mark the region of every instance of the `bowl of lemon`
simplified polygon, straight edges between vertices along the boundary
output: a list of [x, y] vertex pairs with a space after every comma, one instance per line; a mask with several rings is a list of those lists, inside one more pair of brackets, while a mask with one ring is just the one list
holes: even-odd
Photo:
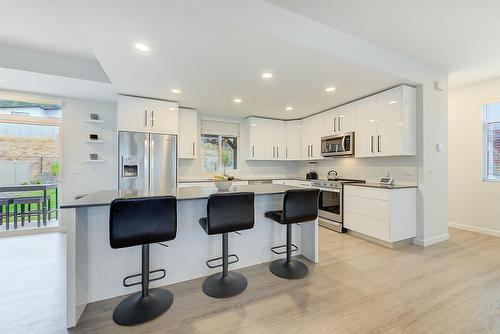
[[219, 175], [215, 175], [214, 177], [214, 181], [215, 185], [219, 191], [228, 191], [232, 185], [233, 181], [234, 181], [234, 177], [232, 176]]

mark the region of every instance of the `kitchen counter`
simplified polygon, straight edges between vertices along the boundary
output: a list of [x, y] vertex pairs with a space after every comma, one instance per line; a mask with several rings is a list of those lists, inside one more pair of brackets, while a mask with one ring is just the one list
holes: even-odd
[[[259, 181], [286, 180], [291, 180], [306, 181], [306, 179], [305, 178], [295, 177], [285, 177], [281, 176], [273, 177], [269, 177], [265, 176], [267, 177], [235, 177], [235, 181]], [[179, 179], [178, 183], [206, 182], [211, 182], [215, 181], [211, 178], [188, 178], [186, 179]]]
[[344, 185], [349, 186], [351, 186], [366, 187], [384, 189], [401, 189], [414, 188], [418, 188], [418, 185], [406, 185], [400, 184], [384, 185], [377, 183], [349, 183]]
[[[211, 195], [219, 192], [215, 186], [205, 186], [203, 187], [190, 187], [173, 189], [169, 191], [156, 192], [139, 190], [109, 190], [101, 191], [89, 194], [83, 197], [61, 205], [62, 209], [97, 206], [108, 206], [115, 198], [149, 197], [154, 196], [176, 196], [178, 201], [192, 200], [197, 199], [206, 199]], [[282, 194], [287, 190], [297, 188], [289, 186], [273, 184], [261, 184], [259, 185], [234, 185], [228, 190], [220, 193], [253, 192], [257, 196], [263, 195]]]
[[[124, 277], [137, 273], [141, 267], [141, 254], [139, 246], [112, 250], [109, 243], [109, 227], [110, 203], [114, 198], [177, 195], [177, 234], [175, 239], [167, 242], [168, 248], [155, 244], [151, 244], [151, 269], [167, 268], [167, 277], [150, 283], [152, 288], [207, 276], [220, 270], [208, 268], [205, 264], [207, 259], [220, 257], [221, 235], [207, 235], [199, 224], [199, 218], [207, 216], [207, 197], [218, 192], [215, 186], [197, 187], [196, 186], [161, 192], [128, 191], [110, 190], [97, 192], [64, 204], [62, 212], [66, 229], [66, 268], [67, 272], [66, 289], [66, 319], [68, 328], [76, 325], [87, 304], [131, 293], [140, 290], [140, 286], [124, 287], [122, 281]], [[240, 261], [231, 265], [231, 270], [269, 262], [284, 256], [271, 253], [271, 247], [286, 244], [286, 229], [283, 225], [275, 223], [265, 217], [265, 212], [282, 209], [284, 192], [295, 187], [272, 184], [259, 185], [235, 185], [228, 192], [255, 192], [255, 223], [252, 229], [241, 231], [241, 235], [229, 233], [230, 253], [238, 254]], [[294, 255], [302, 255], [313, 263], [318, 263], [318, 219], [299, 225], [293, 224], [292, 241], [299, 249]], [[148, 217], [146, 213], [138, 224], [147, 223]]]

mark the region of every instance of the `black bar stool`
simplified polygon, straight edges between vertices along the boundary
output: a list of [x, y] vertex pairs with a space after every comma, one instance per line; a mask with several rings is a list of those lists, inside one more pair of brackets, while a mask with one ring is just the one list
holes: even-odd
[[[299, 279], [305, 277], [308, 273], [308, 267], [303, 263], [297, 260], [291, 259], [291, 252], [299, 250], [292, 242], [292, 224], [296, 224], [315, 220], [318, 216], [318, 207], [319, 189], [292, 189], [285, 192], [283, 204], [283, 210], [266, 212], [264, 216], [286, 226], [286, 245], [278, 246], [271, 249], [275, 254], [282, 254], [286, 253], [286, 259], [280, 259], [273, 261], [270, 265], [270, 271], [275, 275], [282, 278], [291, 279]], [[286, 247], [286, 251], [277, 251], [277, 249]]]
[[[207, 207], [207, 217], [199, 220], [201, 226], [208, 235], [222, 234], [222, 257], [209, 260], [206, 263], [209, 268], [223, 267], [222, 273], [216, 273], [206, 278], [203, 284], [203, 291], [209, 296], [217, 298], [226, 298], [234, 296], [244, 291], [247, 286], [247, 280], [242, 274], [228, 271], [228, 265], [239, 261], [238, 257], [233, 254], [228, 256], [228, 233], [253, 228], [254, 224], [254, 193], [247, 192], [242, 193], [213, 194], [208, 198]], [[210, 263], [222, 260], [222, 264], [216, 265]], [[233, 261], [229, 262], [229, 257], [234, 257]]]
[[[162, 269], [149, 271], [149, 256], [150, 244], [175, 239], [177, 230], [177, 219], [176, 198], [172, 196], [157, 197], [118, 199], [112, 201], [110, 209], [110, 244], [113, 249], [142, 245], [142, 269], [141, 274], [133, 275], [124, 278], [123, 285], [127, 287], [142, 284], [142, 291], [132, 294], [121, 302], [115, 309], [113, 313], [113, 320], [118, 324], [127, 326], [136, 325], [154, 319], [169, 309], [173, 302], [173, 296], [170, 291], [162, 289], [149, 289], [149, 282], [165, 278], [166, 271]], [[133, 283], [127, 283], [128, 279], [141, 276], [141, 281]], [[150, 280], [149, 275], [155, 273], [163, 274], [159, 277]]]

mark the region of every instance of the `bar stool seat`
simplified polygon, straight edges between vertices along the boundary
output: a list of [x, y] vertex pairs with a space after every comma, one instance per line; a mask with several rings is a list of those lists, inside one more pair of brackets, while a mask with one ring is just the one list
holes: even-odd
[[[138, 285], [142, 286], [141, 291], [133, 294], [124, 299], [115, 309], [113, 313], [113, 320], [118, 324], [127, 326], [136, 325], [154, 319], [169, 309], [173, 302], [173, 296], [170, 291], [158, 288], [149, 290], [149, 282], [164, 278], [166, 274], [165, 269], [149, 270], [149, 256], [150, 244], [175, 239], [177, 231], [177, 219], [176, 198], [172, 196], [163, 196], [159, 197], [133, 198], [116, 199], [112, 201], [110, 209], [110, 246], [115, 249], [142, 245], [142, 269], [140, 274], [127, 276], [123, 280], [123, 285], [127, 287]], [[140, 281], [133, 283], [127, 283], [127, 280], [135, 277], [141, 277]], [[150, 279], [150, 273], [163, 273], [160, 277]]]
[[[245, 290], [247, 286], [247, 280], [242, 274], [228, 271], [228, 266], [233, 263], [238, 262], [239, 258], [234, 254], [228, 255], [228, 233], [254, 228], [254, 193], [236, 193], [214, 194], [209, 197], [207, 203], [207, 217], [199, 218], [199, 224], [208, 235], [222, 234], [222, 256], [205, 262], [209, 268], [222, 267], [222, 272], [214, 274], [206, 278], [203, 284], [203, 291], [209, 296], [216, 298], [226, 298], [234, 296]], [[222, 264], [216, 265], [210, 263], [222, 260]], [[230, 262], [228, 258], [235, 258]]]
[[[305, 277], [308, 273], [309, 269], [305, 264], [297, 260], [291, 259], [291, 253], [299, 249], [292, 242], [292, 225], [316, 220], [318, 215], [318, 209], [319, 189], [292, 189], [285, 192], [283, 203], [283, 210], [278, 210], [265, 212], [265, 217], [274, 221], [280, 224], [286, 225], [286, 245], [277, 246], [270, 249], [276, 254], [287, 254], [286, 259], [279, 259], [272, 262], [269, 267], [271, 272], [278, 277], [289, 279], [299, 279]], [[280, 251], [276, 250], [285, 247], [287, 251]]]

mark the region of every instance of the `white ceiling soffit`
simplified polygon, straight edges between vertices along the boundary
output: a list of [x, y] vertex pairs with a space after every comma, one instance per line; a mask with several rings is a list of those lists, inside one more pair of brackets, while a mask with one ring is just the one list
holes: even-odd
[[44, 52], [91, 60], [95, 60], [95, 56], [86, 42], [81, 36], [73, 23], [73, 19], [65, 12], [64, 4], [67, 0], [0, 0], [0, 8], [2, 8], [2, 13], [0, 21], [0, 44], [6, 44], [19, 47], [44, 51]]
[[[314, 113], [406, 81], [402, 77], [348, 61], [317, 48], [312, 48], [264, 31], [225, 19], [190, 6], [204, 2], [146, 1], [81, 1], [68, 2], [68, 8], [78, 25], [79, 29], [87, 41], [118, 92], [180, 101], [182, 105], [197, 108], [206, 113], [238, 117], [257, 115], [281, 118], [296, 118]], [[150, 46], [150, 53], [141, 53], [133, 48], [134, 42], [141, 42]], [[227, 1], [208, 2], [214, 11], [228, 7]], [[260, 74], [265, 71], [271, 71], [275, 76], [269, 80], [261, 79]], [[286, 14], [285, 10], [260, 1], [250, 2], [273, 7]], [[335, 86], [338, 90], [328, 95], [324, 89], [329, 86]], [[179, 88], [183, 93], [176, 95], [171, 92], [171, 88]], [[233, 98], [241, 98], [243, 103], [233, 104]], [[293, 111], [284, 111], [287, 105], [293, 105]]]
[[325, 25], [340, 30], [408, 57], [450, 73], [450, 86], [455, 87], [494, 76], [500, 75], [500, 13], [500, 1], [496, 0], [467, 1], [443, 0], [402, 1], [398, 0], [317, 0], [313, 1], [291, 0], [266, 0], [271, 3]]
[[98, 61], [94, 59], [78, 58], [61, 54], [48, 53], [44, 51], [13, 46], [12, 45], [0, 44], [0, 67], [20, 70], [47, 74], [52, 75], [107, 83], [111, 83]]
[[50, 95], [60, 97], [70, 97], [82, 99], [115, 102], [117, 93], [110, 84], [72, 78], [44, 74], [5, 68], [0, 68], [0, 90], [19, 91], [38, 94]]

